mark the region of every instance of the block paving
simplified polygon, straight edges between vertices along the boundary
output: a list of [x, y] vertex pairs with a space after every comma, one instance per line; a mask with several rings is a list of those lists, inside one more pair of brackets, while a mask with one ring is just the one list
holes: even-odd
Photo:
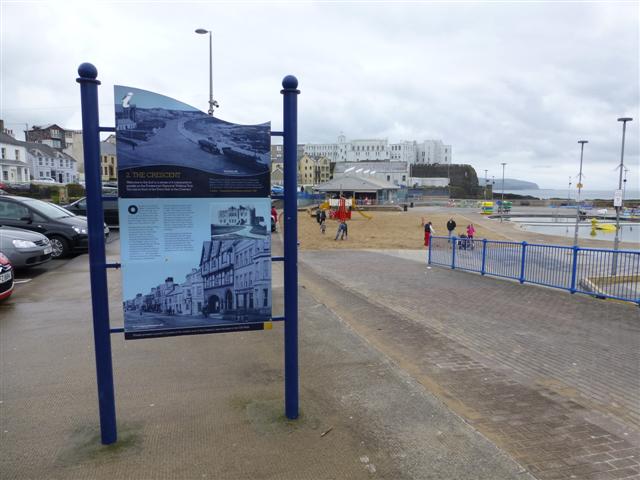
[[640, 479], [640, 449], [638, 421], [638, 397], [640, 324], [637, 307], [570, 295], [564, 292], [507, 282], [444, 269], [427, 269], [426, 265], [373, 252], [304, 252], [301, 273], [302, 283], [318, 301], [323, 302], [359, 333], [437, 396], [454, 411], [509, 454], [538, 479]]

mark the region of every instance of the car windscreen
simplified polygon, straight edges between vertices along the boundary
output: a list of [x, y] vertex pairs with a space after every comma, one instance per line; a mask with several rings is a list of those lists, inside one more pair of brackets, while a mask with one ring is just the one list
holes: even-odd
[[45, 217], [52, 219], [66, 218], [76, 216], [68, 210], [53, 204], [38, 200], [32, 199], [25, 203], [34, 210]]

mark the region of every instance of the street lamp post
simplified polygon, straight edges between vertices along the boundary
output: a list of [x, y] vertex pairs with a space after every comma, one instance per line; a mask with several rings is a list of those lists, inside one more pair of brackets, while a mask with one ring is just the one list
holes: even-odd
[[572, 184], [571, 179], [573, 177], [569, 176], [568, 187], [567, 204], [568, 207], [570, 203], [570, 189]]
[[208, 115], [213, 116], [214, 112], [214, 108], [220, 107], [219, 106], [218, 102], [213, 99], [212, 73], [212, 31], [200, 28], [195, 30], [195, 33], [200, 34], [209, 34], [209, 106]]
[[485, 169], [485, 177], [484, 194], [484, 201], [486, 202], [487, 189], [488, 183], [487, 173], [488, 171], [489, 170]]
[[578, 190], [576, 204], [576, 219], [574, 235], [574, 246], [578, 246], [579, 216], [580, 218], [580, 205], [582, 182], [582, 177], [583, 157], [584, 145], [589, 142], [585, 140], [581, 140], [577, 142], [581, 145], [580, 164], [577, 186]]
[[[615, 206], [616, 212], [616, 227], [614, 243], [614, 257], [613, 262], [612, 275], [617, 275], [617, 251], [619, 248], [620, 215], [623, 204]], [[617, 119], [618, 121], [623, 123], [621, 154], [618, 190], [622, 190], [622, 183], [624, 164], [624, 152], [626, 128], [626, 123], [633, 120], [631, 117], [622, 117]]]
[[502, 183], [501, 204], [501, 209], [500, 207], [501, 213], [500, 219], [502, 223], [504, 212], [504, 187], [505, 169], [506, 163], [502, 162], [504, 163], [501, 163], [502, 167]]

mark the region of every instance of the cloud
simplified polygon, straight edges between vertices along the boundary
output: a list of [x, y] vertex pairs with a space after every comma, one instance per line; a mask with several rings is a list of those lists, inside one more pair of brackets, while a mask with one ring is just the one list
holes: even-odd
[[618, 177], [610, 172], [619, 162], [621, 128], [616, 119], [624, 114], [635, 118], [628, 130], [625, 159], [631, 170], [630, 185], [638, 185], [640, 105], [638, 3], [373, 3], [276, 3], [265, 5], [246, 3], [141, 3], [71, 2], [61, 8], [55, 3], [0, 4], [1, 56], [0, 116], [12, 129], [23, 130], [22, 124], [58, 123], [68, 128], [80, 128], [79, 91], [75, 80], [78, 63], [91, 60], [99, 69], [102, 124], [113, 125], [113, 84], [123, 84], [160, 92], [206, 111], [208, 95], [208, 44], [206, 36], [194, 34], [194, 28], [213, 29], [214, 97], [220, 102], [219, 117], [239, 123], [259, 123], [271, 119], [275, 130], [281, 129], [281, 79], [292, 72], [300, 79], [299, 142], [334, 142], [341, 131], [349, 138], [387, 138], [391, 141], [437, 138], [453, 145], [454, 162], [470, 163], [478, 170], [501, 176], [500, 162], [508, 162], [509, 176], [537, 182], [544, 186], [564, 188], [566, 176], [577, 174], [579, 155], [577, 140], [584, 138], [590, 142], [585, 150], [585, 173], [592, 177], [593, 188], [614, 188]]

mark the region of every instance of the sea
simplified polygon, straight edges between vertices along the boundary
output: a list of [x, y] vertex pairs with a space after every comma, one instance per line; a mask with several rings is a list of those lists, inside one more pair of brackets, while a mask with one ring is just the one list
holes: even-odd
[[[554, 189], [518, 190], [505, 188], [504, 192], [520, 195], [527, 195], [541, 199], [558, 198], [564, 199], [568, 198], [569, 194], [571, 199], [576, 199], [577, 195], [577, 189], [571, 189], [570, 193], [567, 189]], [[605, 200], [613, 200], [614, 194], [614, 190], [591, 190], [583, 189], [581, 192], [581, 200], [594, 200], [598, 199]], [[640, 190], [634, 189], [627, 189], [624, 194], [624, 198], [630, 200], [636, 200], [640, 199]], [[499, 188], [494, 188], [494, 194], [499, 194], [503, 191]]]

